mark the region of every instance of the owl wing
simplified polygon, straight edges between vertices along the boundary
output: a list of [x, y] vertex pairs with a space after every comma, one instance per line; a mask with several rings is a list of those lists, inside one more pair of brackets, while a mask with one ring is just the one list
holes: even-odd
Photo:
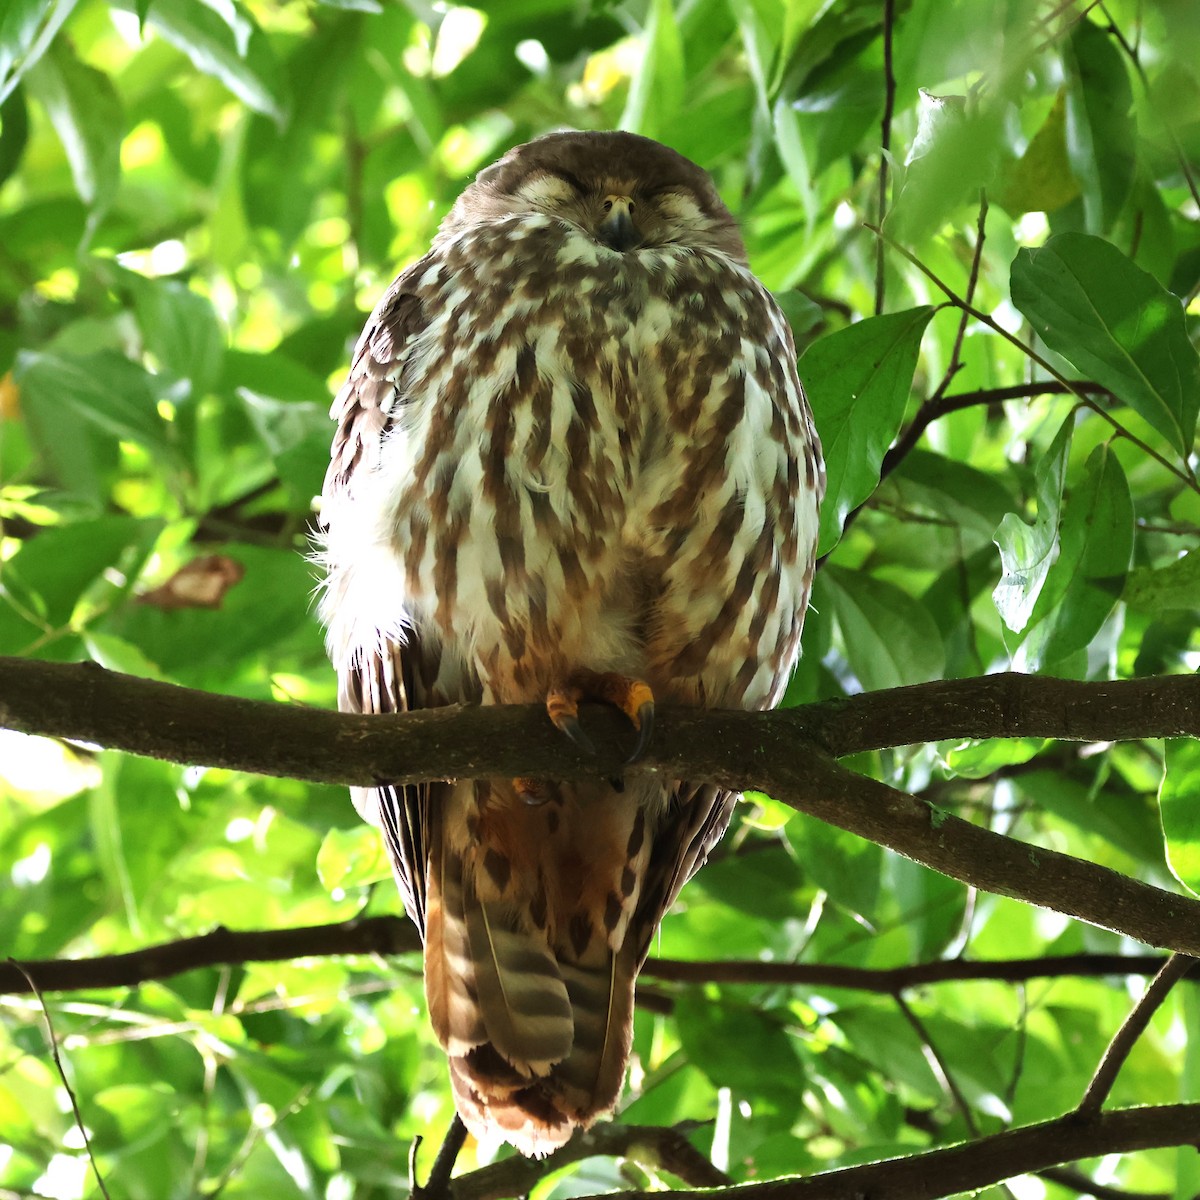
[[[357, 342], [347, 380], [330, 408], [337, 425], [323, 491], [322, 511], [330, 576], [322, 608], [330, 630], [330, 650], [338, 671], [339, 709], [364, 714], [404, 712], [462, 698], [446, 692], [441, 679], [441, 652], [439, 640], [423, 637], [421, 627], [408, 623], [402, 637], [383, 635], [354, 611], [360, 604], [362, 581], [351, 586], [353, 563], [338, 561], [339, 521], [350, 527], [363, 519], [353, 508], [371, 474], [378, 469], [385, 440], [404, 410], [407, 399], [403, 369], [408, 350], [428, 321], [412, 285], [429, 263], [429, 255], [401, 273], [381, 299]], [[381, 829], [406, 910], [424, 937], [426, 911], [427, 815], [431, 795], [446, 785], [428, 783], [352, 790], [355, 806], [363, 818]]]

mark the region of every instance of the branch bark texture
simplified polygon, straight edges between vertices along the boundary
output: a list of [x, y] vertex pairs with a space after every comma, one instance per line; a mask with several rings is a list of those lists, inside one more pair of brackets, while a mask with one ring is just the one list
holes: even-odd
[[[866, 1197], [885, 1197], [889, 1200], [930, 1200], [968, 1192], [1025, 1174], [1099, 1155], [1130, 1153], [1167, 1146], [1196, 1145], [1200, 1140], [1200, 1104], [1176, 1104], [1083, 1115], [1071, 1113], [1057, 1119], [909, 1157], [856, 1166], [802, 1178], [789, 1177], [759, 1184], [749, 1184], [705, 1192], [706, 1200], [862, 1200]], [[655, 1192], [619, 1192], [620, 1200], [654, 1200]]]
[[[1175, 676], [1107, 683], [1085, 683], [1009, 674], [896, 689], [770, 713], [666, 709], [656, 716], [655, 741], [635, 769], [677, 778], [706, 778], [731, 788], [764, 790], [802, 812], [863, 836], [972, 886], [1042, 906], [1160, 947], [1200, 957], [1200, 901], [1164, 891], [1079, 859], [994, 834], [839, 765], [834, 758], [859, 751], [951, 738], [1038, 737], [1091, 741], [1158, 736], [1200, 736], [1200, 676]], [[586, 757], [554, 730], [539, 706], [450, 708], [392, 717], [361, 717], [222, 697], [112, 673], [96, 667], [0, 658], [0, 726], [79, 740], [164, 759], [325, 782], [364, 785], [459, 777], [541, 777], [567, 779], [621, 772], [632, 734], [622, 716], [602, 708], [589, 708], [584, 717], [599, 753]]]

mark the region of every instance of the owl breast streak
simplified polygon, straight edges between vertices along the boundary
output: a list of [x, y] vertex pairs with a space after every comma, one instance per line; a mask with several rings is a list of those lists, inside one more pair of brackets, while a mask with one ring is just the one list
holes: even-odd
[[[774, 702], [783, 681], [756, 648], [777, 645], [791, 661], [811, 580], [811, 563], [799, 561], [798, 548], [812, 539], [814, 515], [795, 506], [797, 462], [814, 471], [811, 439], [779, 309], [746, 269], [716, 253], [667, 246], [620, 254], [558, 220], [531, 214], [468, 231], [449, 244], [416, 280], [413, 292], [429, 320], [396, 364], [398, 392], [409, 398], [382, 456], [394, 550], [407, 576], [405, 606], [414, 624], [433, 628], [481, 682], [485, 702], [531, 702], [579, 665], [643, 676], [664, 700], [757, 707]], [[721, 287], [734, 272], [742, 288]]]

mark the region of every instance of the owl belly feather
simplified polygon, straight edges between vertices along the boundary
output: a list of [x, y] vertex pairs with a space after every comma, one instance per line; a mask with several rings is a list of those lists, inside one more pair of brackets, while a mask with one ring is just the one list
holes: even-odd
[[[797, 549], [812, 539], [788, 494], [807, 440], [799, 385], [790, 367], [781, 317], [767, 293], [741, 268], [720, 256], [667, 247], [621, 254], [548, 217], [528, 216], [466, 233], [421, 280], [421, 304], [437, 315], [408, 354], [403, 382], [413, 400], [384, 452], [393, 503], [392, 546], [404, 569], [407, 619], [432, 626], [479, 676], [486, 702], [534, 702], [578, 667], [644, 676], [664, 699], [757, 707], [776, 699], [793, 659], [812, 570]], [[750, 286], [735, 293], [722, 284], [735, 268]], [[478, 263], [489, 263], [493, 278], [478, 277]]]

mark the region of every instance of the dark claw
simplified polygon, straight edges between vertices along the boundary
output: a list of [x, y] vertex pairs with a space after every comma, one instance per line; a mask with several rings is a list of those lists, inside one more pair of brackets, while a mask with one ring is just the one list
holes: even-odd
[[556, 722], [557, 727], [572, 740], [583, 753], [593, 756], [597, 753], [594, 743], [583, 730], [576, 715], [565, 715]]
[[628, 766], [637, 761], [645, 751], [652, 737], [654, 725], [654, 705], [652, 701], [647, 701], [640, 706], [637, 714], [639, 725], [638, 737], [632, 752], [623, 765]]

